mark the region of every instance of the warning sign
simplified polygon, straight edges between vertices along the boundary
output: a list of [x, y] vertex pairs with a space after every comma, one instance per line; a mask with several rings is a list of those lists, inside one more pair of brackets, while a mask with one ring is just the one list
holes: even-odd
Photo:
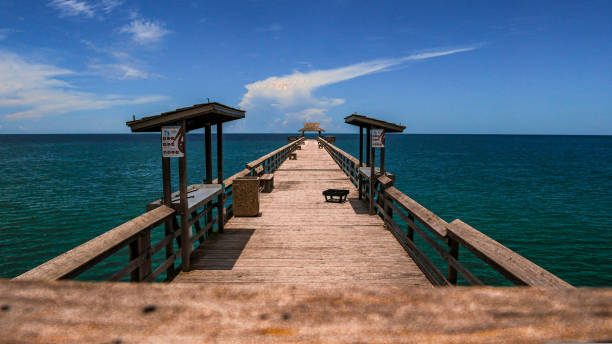
[[384, 148], [385, 146], [385, 133], [384, 129], [372, 129], [371, 132], [371, 147], [376, 148]]
[[162, 157], [184, 157], [184, 146], [185, 135], [183, 130], [181, 126], [164, 126], [161, 131], [162, 149]]

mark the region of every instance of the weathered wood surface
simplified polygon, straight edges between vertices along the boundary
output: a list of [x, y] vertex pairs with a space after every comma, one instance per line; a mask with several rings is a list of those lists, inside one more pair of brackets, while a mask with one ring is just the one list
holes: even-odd
[[450, 223], [448, 226], [449, 235], [496, 269], [513, 282], [520, 284], [528, 285], [539, 288], [572, 288], [572, 286], [551, 273], [518, 254], [463, 222], [457, 219]]
[[385, 195], [391, 198], [407, 210], [421, 222], [441, 238], [445, 237], [447, 233], [447, 227], [448, 223], [400, 191], [394, 187], [390, 187], [385, 190]]
[[53, 259], [48, 261], [43, 264], [15, 278], [19, 280], [54, 280], [64, 278], [69, 278], [103, 259], [125, 245], [130, 240], [134, 240], [136, 235], [146, 229], [154, 227], [162, 223], [176, 211], [168, 206], [160, 206], [121, 225], [83, 244], [72, 249]]
[[[226, 224], [225, 233], [206, 241], [193, 252], [191, 259], [191, 271], [183, 272], [176, 277], [175, 282], [216, 283], [298, 283], [325, 286], [339, 283], [362, 284], [384, 284], [422, 286], [431, 286], [430, 283], [389, 231], [384, 228], [382, 220], [376, 216], [369, 216], [367, 204], [357, 199], [357, 190], [326, 151], [318, 148], [316, 140], [308, 140], [303, 149], [297, 152], [298, 160], [288, 160], [274, 173], [275, 187], [271, 193], [260, 194], [260, 217], [234, 217]], [[326, 203], [322, 192], [327, 189], [346, 189], [350, 191], [347, 203]]]
[[321, 343], [391, 343], [534, 343], [557, 342], [608, 342], [612, 340], [612, 289], [539, 290], [532, 288], [415, 288], [403, 286], [330, 286], [324, 289], [306, 286], [222, 285], [159, 284], [15, 281], [0, 280], [0, 343], [167, 343]]

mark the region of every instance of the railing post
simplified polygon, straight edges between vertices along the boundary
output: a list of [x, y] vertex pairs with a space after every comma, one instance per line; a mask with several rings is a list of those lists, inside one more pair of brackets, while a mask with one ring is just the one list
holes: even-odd
[[[458, 260], [458, 257], [459, 245], [457, 241], [452, 239], [449, 235], [448, 239], [449, 255], [455, 259], [456, 260]], [[452, 285], [456, 285], [457, 283], [457, 271], [451, 264], [449, 260], [448, 264], [447, 279]]]
[[137, 239], [130, 244], [130, 261], [134, 260], [143, 254], [145, 254], [144, 258], [139, 267], [132, 271], [131, 276], [131, 282], [140, 282], [144, 280], [150, 273], [151, 275], [152, 267], [150, 249], [150, 229], [147, 229], [138, 234]]
[[375, 171], [375, 149], [373, 146], [371, 149], [370, 173], [369, 188], [369, 215], [373, 215], [376, 213], [374, 207], [374, 191], [376, 174]]
[[407, 227], [407, 237], [411, 240], [409, 241], [414, 241], [414, 231], [410, 224], [414, 225], [414, 217], [412, 214], [408, 214], [407, 216], [410, 221], [410, 222]]
[[[171, 208], [171, 173], [170, 158], [164, 157], [166, 158], [162, 158], [163, 188], [163, 204]], [[174, 234], [177, 229], [173, 226], [173, 222], [172, 218], [167, 218], [164, 224], [164, 233], [166, 237]], [[166, 259], [171, 258], [174, 254], [174, 243], [171, 239], [165, 248], [165, 253]], [[174, 278], [175, 274], [174, 267], [174, 263], [168, 267], [166, 275], [166, 281], [170, 281]]]

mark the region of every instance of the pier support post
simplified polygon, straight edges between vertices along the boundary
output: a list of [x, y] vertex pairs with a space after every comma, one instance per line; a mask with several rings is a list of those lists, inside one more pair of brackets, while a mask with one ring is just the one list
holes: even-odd
[[370, 154], [371, 146], [371, 129], [372, 128], [368, 127], [366, 129], [366, 166], [370, 166], [371, 164]]
[[189, 271], [190, 263], [191, 245], [190, 241], [191, 235], [191, 227], [189, 219], [187, 192], [187, 178], [186, 155], [186, 139], [187, 131], [185, 119], [182, 122], [182, 129], [184, 133], [183, 147], [184, 151], [184, 156], [179, 158], [179, 181], [181, 228], [182, 271]]
[[223, 139], [222, 128], [222, 124], [220, 121], [217, 125], [217, 180], [219, 185], [220, 183], [222, 187], [222, 191], [218, 198], [218, 232], [223, 234], [224, 224], [224, 201], [225, 191], [223, 185], [223, 144], [222, 137]]
[[[371, 152], [370, 170], [369, 187], [369, 215], [373, 215], [375, 214], [374, 203], [374, 195], [375, 179], [376, 177], [374, 164], [375, 166], [375, 148], [371, 147], [373, 148], [370, 148]], [[368, 130], [368, 134], [370, 132], [369, 128]]]
[[[166, 157], [162, 157], [162, 168], [163, 190], [163, 203], [165, 206], [172, 207], [171, 202], [171, 169], [170, 158]], [[166, 237], [176, 233], [174, 232], [179, 229], [173, 226], [173, 220], [174, 219], [170, 218], [165, 221], [164, 226], [164, 233]], [[165, 253], [166, 259], [170, 259], [174, 254], [174, 240], [170, 240], [170, 242], [166, 245], [165, 249]], [[168, 267], [166, 274], [166, 281], [170, 281], [174, 278], [175, 274], [174, 267], [174, 263]]]
[[381, 175], [384, 175], [385, 173], [385, 147], [381, 147], [380, 152], [381, 153], [380, 158], [380, 171]]
[[[212, 184], [212, 135], [211, 124], [204, 125], [205, 137], [205, 177], [204, 184]], [[205, 224], [207, 225], [212, 219], [212, 208], [211, 206], [212, 202], [207, 202], [206, 207], [211, 209], [207, 211], [205, 218]], [[212, 228], [206, 232], [206, 237], [208, 237], [209, 233], [212, 229]]]
[[363, 165], [363, 128], [361, 125], [359, 128], [360, 145], [359, 152], [359, 165], [357, 169], [358, 187], [358, 199], [361, 200], [363, 195], [363, 184], [361, 176], [359, 172], [359, 170]]
[[[458, 260], [458, 256], [459, 246], [457, 241], [452, 239], [450, 236], [448, 239], [449, 254], [456, 260]], [[452, 285], [456, 285], [457, 283], [457, 271], [449, 262], [448, 264], [447, 279]]]

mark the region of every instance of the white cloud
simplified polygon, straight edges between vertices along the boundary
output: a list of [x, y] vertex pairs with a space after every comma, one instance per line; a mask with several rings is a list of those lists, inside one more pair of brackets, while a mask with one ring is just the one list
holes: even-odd
[[83, 0], [53, 0], [49, 2], [49, 6], [50, 6], [56, 9], [60, 12], [60, 16], [66, 17], [71, 16], [78, 16], [82, 15], [89, 18], [93, 17], [99, 13], [108, 14], [125, 2], [125, 0], [101, 0], [92, 2]]
[[49, 3], [49, 6], [53, 7], [59, 11], [61, 16], [74, 16], [83, 15], [87, 17], [93, 17], [95, 13], [94, 7], [85, 1], [71, 0], [54, 0]]
[[394, 59], [379, 59], [338, 68], [323, 70], [316, 70], [305, 73], [297, 71], [293, 73], [279, 77], [275, 76], [246, 85], [247, 93], [243, 95], [239, 106], [248, 110], [255, 110], [259, 107], [276, 108], [284, 119], [280, 122], [285, 126], [293, 121], [302, 120], [318, 120], [322, 122], [330, 121], [325, 112], [330, 108], [344, 103], [345, 99], [339, 98], [315, 97], [312, 93], [320, 87], [378, 72], [386, 71], [393, 67], [407, 62], [420, 60], [474, 50], [476, 46], [431, 52], [425, 52]]
[[163, 24], [152, 21], [140, 19], [136, 19], [131, 22], [120, 29], [120, 32], [125, 33], [131, 34], [134, 41], [140, 44], [144, 45], [157, 42], [161, 40], [161, 39], [170, 32], [163, 26]]
[[8, 108], [10, 112], [3, 111], [2, 114], [6, 120], [10, 120], [41, 117], [68, 113], [73, 111], [106, 109], [114, 106], [132, 104], [141, 104], [159, 101], [167, 98], [159, 95], [154, 95], [131, 98], [117, 95], [99, 95], [81, 91], [66, 81], [59, 79], [77, 75], [74, 71], [43, 64], [35, 64], [27, 62], [15, 54], [0, 52], [0, 108]]

